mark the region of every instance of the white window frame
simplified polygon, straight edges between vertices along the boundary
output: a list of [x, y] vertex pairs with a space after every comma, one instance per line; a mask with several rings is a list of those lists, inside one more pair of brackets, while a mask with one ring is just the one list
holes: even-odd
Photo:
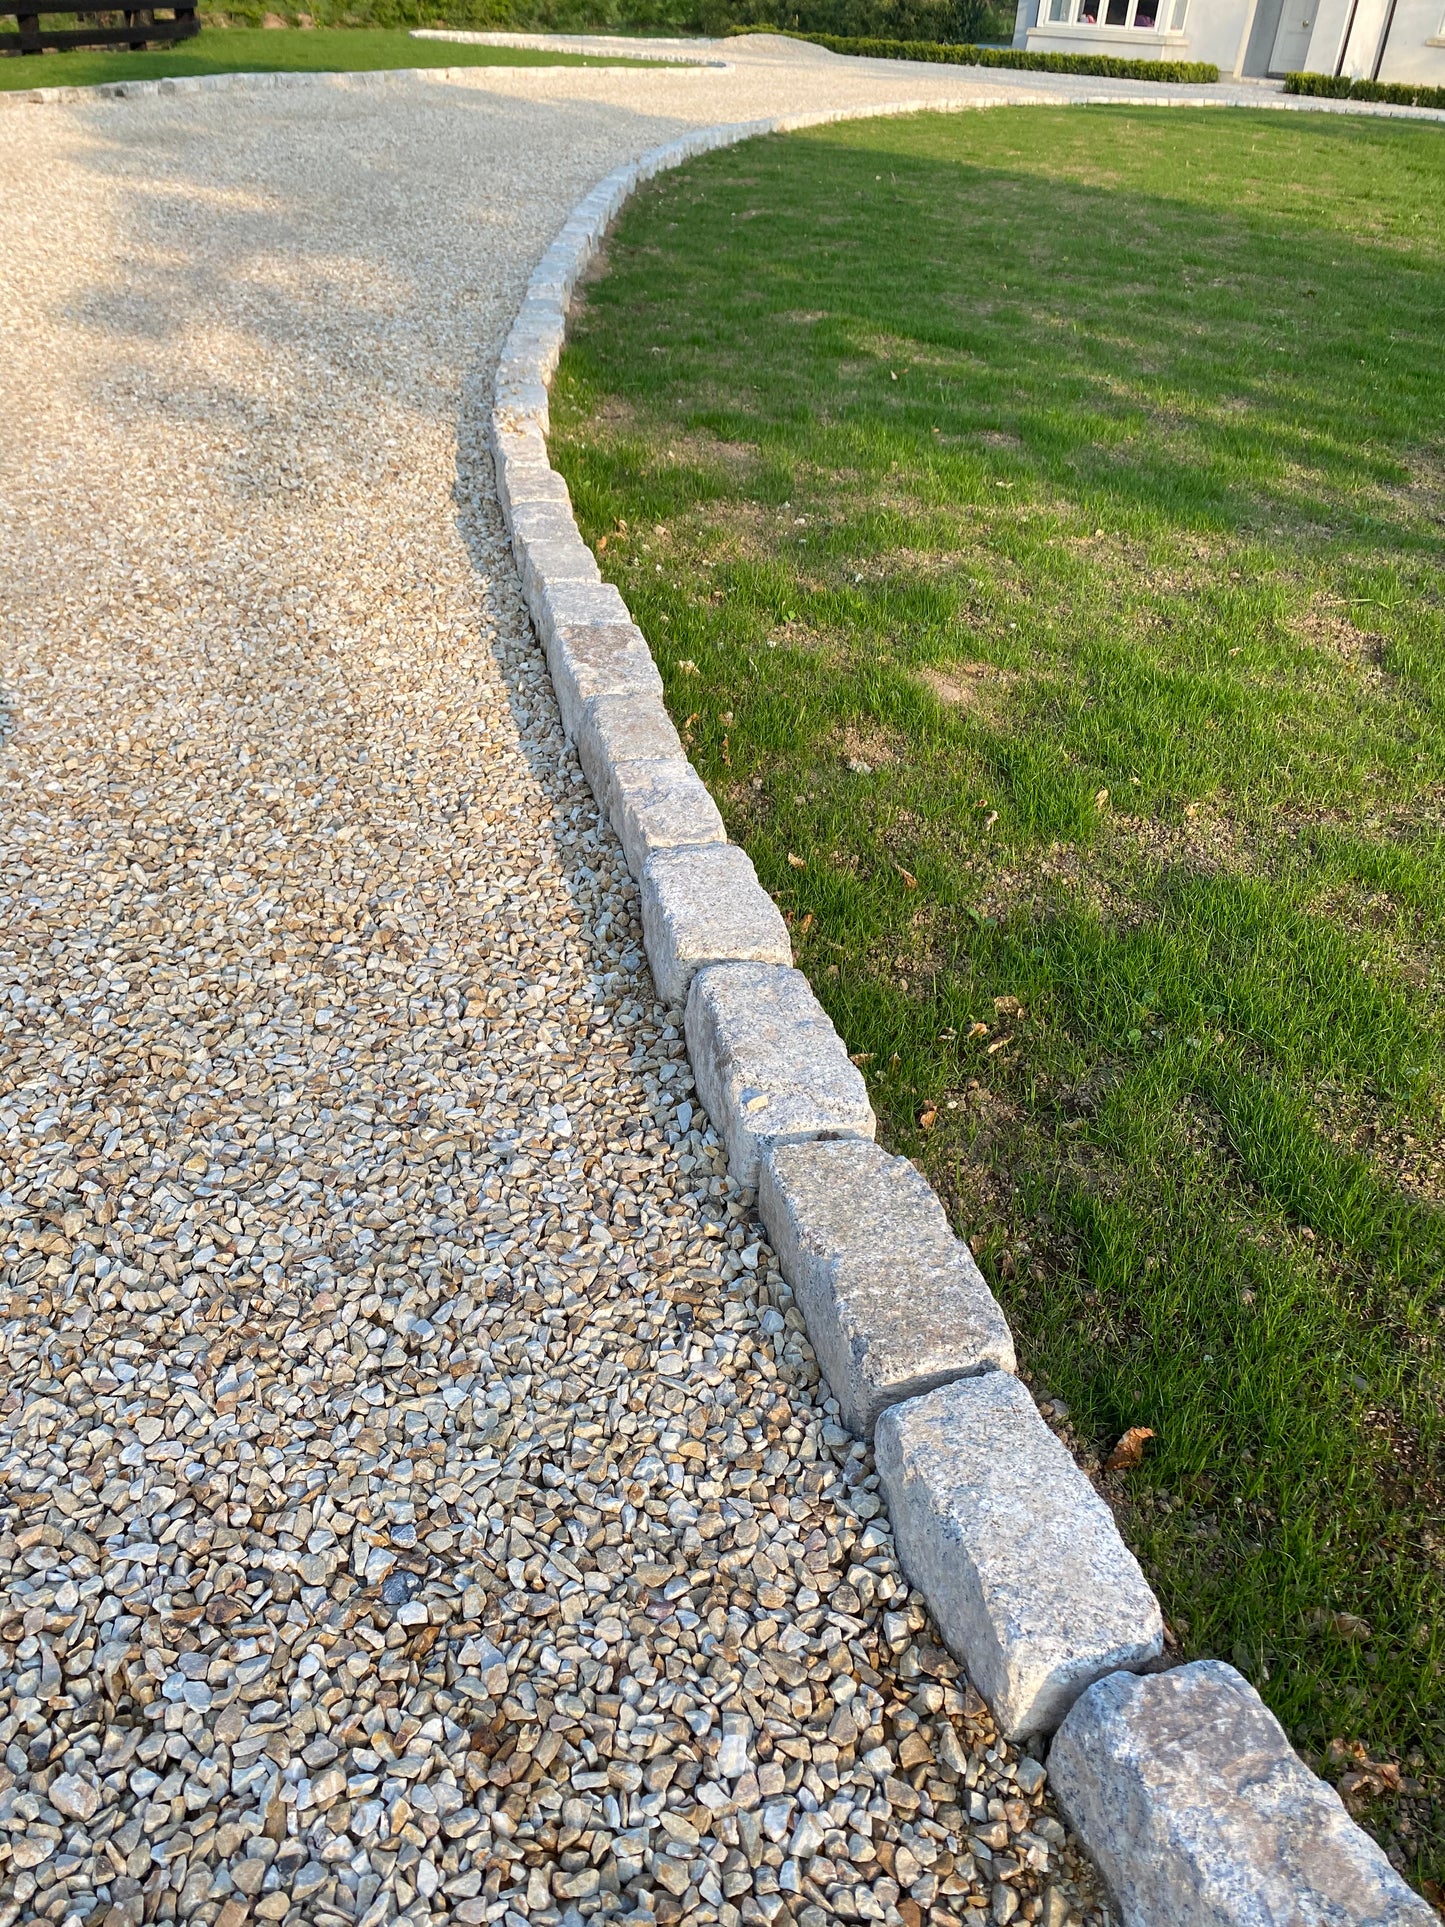
[[[1086, 0], [1047, 0], [1047, 17], [1039, 23], [1045, 26], [1081, 26], [1097, 32], [1139, 31], [1182, 32], [1187, 12], [1188, 0], [1158, 0], [1158, 16], [1153, 29], [1135, 29], [1135, 21], [1141, 0], [1129, 0], [1125, 21], [1108, 26], [1101, 22], [1086, 22], [1078, 19]], [[1109, 0], [1098, 0], [1099, 11], [1105, 11]]]

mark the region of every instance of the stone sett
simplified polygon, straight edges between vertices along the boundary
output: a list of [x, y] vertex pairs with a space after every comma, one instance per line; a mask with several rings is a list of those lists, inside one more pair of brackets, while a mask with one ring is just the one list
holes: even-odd
[[626, 603], [614, 585], [604, 582], [560, 580], [548, 584], [541, 599], [541, 606], [532, 608], [533, 619], [544, 646], [550, 651], [553, 639], [573, 626], [632, 626]]
[[1107, 1672], [1144, 1665], [1163, 1653], [1162, 1618], [1157, 1602], [1119, 1534], [1110, 1510], [1040, 1416], [1025, 1386], [1006, 1373], [960, 1379], [922, 1397], [889, 1407], [876, 1424], [875, 1447], [880, 1477], [905, 1570], [927, 1598], [950, 1649], [960, 1658], [1005, 1733], [1018, 1737], [1053, 1731], [1079, 1693]]
[[962, 1376], [995, 1369], [1013, 1372], [1016, 1358], [1008, 1324], [965, 1244], [954, 1236], [935, 1191], [907, 1159], [892, 1157], [874, 1143], [857, 1141], [775, 1145], [762, 1157], [759, 1179], [759, 1212], [784, 1274], [792, 1284], [820, 1362], [849, 1430], [870, 1437], [881, 1410]]
[[637, 702], [659, 700], [662, 690], [661, 678], [642, 633], [629, 620], [621, 622], [558, 624], [546, 642], [547, 661], [566, 735], [575, 743], [588, 704], [601, 695], [626, 696]]
[[722, 818], [707, 788], [685, 757], [679, 756], [620, 762], [611, 770], [610, 815], [633, 875], [640, 876], [649, 857], [657, 850], [725, 843], [726, 833]]
[[759, 883], [751, 861], [737, 845], [722, 844], [655, 851], [644, 864], [640, 881], [643, 940], [659, 995], [666, 1004], [682, 1005], [695, 972], [720, 962], [741, 961], [785, 966], [792, 961], [788, 930], [775, 903]]
[[1055, 1738], [1048, 1761], [1057, 1799], [1087, 1845], [1120, 1905], [1126, 1927], [1329, 1927], [1439, 1927], [1434, 1910], [1405, 1884], [1377, 1844], [1352, 1821], [1336, 1792], [1306, 1768], [1254, 1688], [1233, 1667], [1210, 1659], [1144, 1678], [1118, 1672], [1092, 1686], [1075, 1704]]
[[629, 692], [622, 694], [603, 693], [589, 700], [580, 715], [575, 739], [578, 758], [594, 794], [606, 814], [612, 815], [615, 771], [631, 762], [683, 758], [683, 748], [676, 729], [660, 699]]
[[[800, 971], [765, 964], [735, 963], [699, 970], [689, 990], [685, 1023], [687, 1043], [700, 1098], [727, 1145], [730, 1165], [740, 1184], [753, 1187], [758, 1181], [760, 1155], [768, 1145], [819, 1138], [873, 1138], [876, 1123], [861, 1074], [848, 1058], [845, 1046]], [[652, 858], [648, 870], [665, 859]]]
[[511, 520], [515, 551], [521, 556], [519, 571], [529, 608], [538, 608], [545, 584], [551, 581], [600, 582], [595, 556], [579, 536], [568, 504], [557, 502], [516, 503], [512, 509]]

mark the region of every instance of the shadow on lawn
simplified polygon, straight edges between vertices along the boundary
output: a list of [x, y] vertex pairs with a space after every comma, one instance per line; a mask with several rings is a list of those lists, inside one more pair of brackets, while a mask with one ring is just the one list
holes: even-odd
[[[1438, 1323], [1444, 1297], [1445, 795], [1445, 369], [1445, 149], [1436, 130], [1262, 115], [1025, 110], [837, 128], [713, 157], [655, 185], [624, 220], [559, 375], [554, 445], [585, 526], [653, 644], [696, 760], [792, 921], [799, 958], [866, 1070], [891, 1142], [926, 1163], [1005, 1300], [1036, 1388], [1064, 1397], [1086, 1462], [1134, 1423], [1158, 1433], [1153, 1461], [1111, 1491], [1186, 1649], [1234, 1657], [1326, 1770], [1330, 1740], [1358, 1741], [1434, 1781], [1445, 1760], [1441, 1617], [1445, 1487]], [[1429, 1792], [1371, 1815], [1402, 1861], [1445, 1871], [1445, 1833]]]

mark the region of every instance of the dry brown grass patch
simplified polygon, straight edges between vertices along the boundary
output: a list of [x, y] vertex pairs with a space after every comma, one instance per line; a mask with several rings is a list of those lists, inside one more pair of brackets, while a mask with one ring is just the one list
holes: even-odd
[[1359, 629], [1349, 617], [1335, 610], [1315, 606], [1298, 621], [1298, 632], [1309, 645], [1352, 666], [1378, 667], [1383, 658], [1386, 640], [1381, 634]]
[[1017, 672], [1002, 669], [992, 664], [977, 662], [959, 662], [950, 665], [946, 671], [932, 666], [922, 667], [914, 673], [937, 699], [949, 707], [990, 715], [997, 714], [1001, 699], [1018, 679]]
[[895, 765], [907, 751], [907, 738], [900, 732], [883, 730], [876, 727], [862, 728], [850, 724], [837, 740], [841, 758], [851, 768], [861, 764], [869, 770]]

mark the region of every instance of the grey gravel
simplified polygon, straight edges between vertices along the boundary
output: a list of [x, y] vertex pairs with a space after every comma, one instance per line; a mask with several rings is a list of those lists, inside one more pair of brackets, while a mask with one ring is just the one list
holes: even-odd
[[694, 1095], [681, 1039], [645, 974], [637, 894], [567, 745], [508, 551], [480, 434], [488, 369], [533, 259], [592, 180], [688, 122], [899, 85], [769, 58], [722, 75], [496, 71], [457, 79], [167, 95], [0, 113], [6, 382], [0, 396], [3, 742], [0, 1137], [0, 1927], [23, 1920], [365, 1923], [649, 1917], [820, 1926], [832, 1914], [890, 1924], [1102, 1916], [1033, 1761], [1002, 1741], [900, 1572], [869, 1452], [841, 1428], [787, 1288]]

